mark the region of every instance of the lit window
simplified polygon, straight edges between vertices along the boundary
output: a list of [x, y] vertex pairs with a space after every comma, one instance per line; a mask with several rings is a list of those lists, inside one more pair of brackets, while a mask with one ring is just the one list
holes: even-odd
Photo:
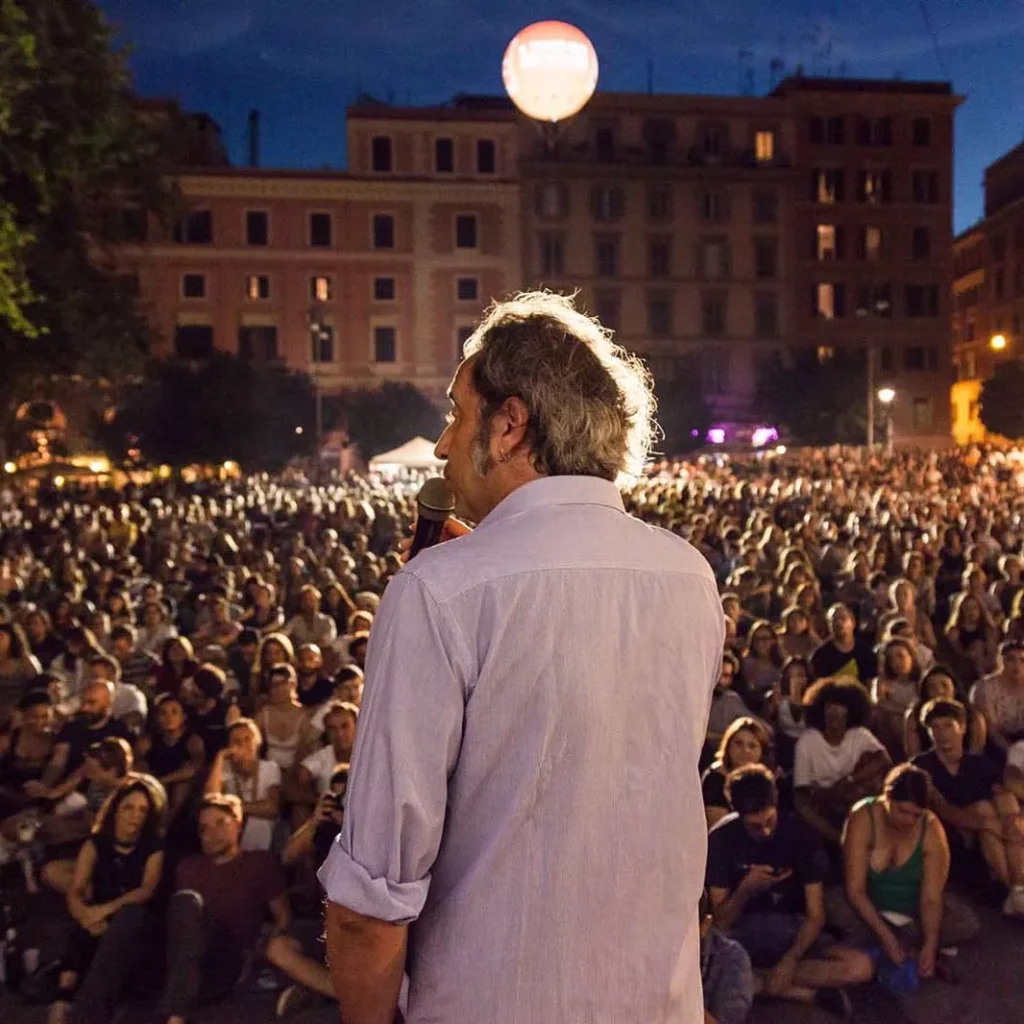
[[835, 355], [835, 351], [834, 347], [828, 346], [819, 346], [817, 349], [817, 358], [819, 363], [823, 363], [833, 359]]
[[836, 240], [837, 236], [836, 225], [821, 224], [817, 225], [817, 261], [830, 261], [837, 259], [837, 247]]
[[755, 136], [755, 158], [760, 163], [771, 162], [774, 158], [774, 152], [775, 134], [771, 131], [758, 131]]
[[329, 301], [332, 297], [332, 281], [329, 276], [321, 275], [310, 278], [310, 296], [314, 301], [323, 302]]
[[817, 315], [821, 318], [829, 320], [835, 319], [836, 314], [835, 291], [835, 286], [831, 283], [818, 283], [816, 290], [816, 309]]
[[251, 300], [257, 300], [268, 299], [270, 296], [270, 286], [269, 277], [265, 275], [248, 275], [246, 278], [246, 297]]
[[864, 250], [865, 258], [869, 260], [876, 260], [880, 258], [882, 246], [882, 233], [880, 228], [875, 226], [868, 226], [864, 228]]

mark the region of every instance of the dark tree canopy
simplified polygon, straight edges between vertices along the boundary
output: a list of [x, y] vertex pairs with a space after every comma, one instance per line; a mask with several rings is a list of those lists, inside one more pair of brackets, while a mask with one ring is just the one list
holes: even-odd
[[759, 377], [755, 405], [759, 413], [767, 422], [788, 429], [794, 440], [807, 445], [863, 444], [866, 436], [866, 361], [860, 357], [839, 355], [821, 362], [814, 349], [793, 351], [789, 362], [777, 356], [766, 363]]
[[657, 401], [657, 419], [664, 436], [656, 447], [660, 453], [670, 457], [687, 453], [700, 447], [706, 442], [706, 435], [713, 422], [713, 411], [703, 396], [701, 371], [699, 361], [696, 357], [687, 357], [677, 361], [672, 379], [655, 379], [655, 390]]
[[358, 445], [361, 457], [367, 462], [378, 454], [392, 449], [419, 435], [433, 440], [439, 437], [444, 425], [441, 413], [425, 394], [409, 383], [385, 382], [379, 388], [348, 391], [329, 400], [334, 411], [332, 417], [338, 425], [346, 428], [351, 441]]
[[980, 418], [986, 430], [1012, 440], [1024, 439], [1024, 360], [1001, 361], [996, 367], [992, 376], [984, 382], [980, 396]]
[[126, 397], [114, 421], [105, 432], [111, 454], [121, 458], [129, 447], [138, 447], [145, 461], [180, 466], [195, 463], [213, 464], [233, 460], [249, 470], [272, 470], [282, 468], [292, 457], [311, 455], [315, 447], [315, 404], [312, 383], [307, 374], [289, 370], [278, 363], [247, 362], [232, 354], [217, 352], [207, 362], [157, 361], [149, 365], [143, 382]]

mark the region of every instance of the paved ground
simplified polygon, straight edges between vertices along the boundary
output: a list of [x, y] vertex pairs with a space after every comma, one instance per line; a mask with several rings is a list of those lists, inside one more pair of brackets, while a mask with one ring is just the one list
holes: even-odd
[[[862, 1024], [1020, 1024], [1024, 1017], [1024, 923], [1008, 921], [992, 910], [982, 910], [983, 936], [974, 944], [963, 947], [954, 962], [962, 980], [958, 985], [930, 982], [901, 1004], [875, 985], [854, 992], [855, 1019]], [[193, 1024], [267, 1024], [274, 1020], [276, 994], [247, 990], [228, 1003], [203, 1008]], [[44, 963], [58, 955], [64, 927], [59, 900], [43, 896], [23, 925], [26, 946], [41, 948]], [[144, 965], [137, 980], [139, 993], [111, 1024], [152, 1024], [150, 1011], [159, 981], [159, 964], [155, 956]], [[834, 1018], [814, 1009], [771, 1002], [758, 1004], [752, 1017], [753, 1024], [826, 1024]], [[0, 1023], [5, 1024], [44, 1024], [45, 1007], [27, 1005], [15, 997], [0, 993]], [[288, 1018], [294, 1024], [334, 1024], [337, 1016], [330, 1009]], [[576, 1024], [572, 1022], [535, 1022], [539, 1024]], [[452, 1022], [452, 1024], [487, 1024], [482, 1022]]]

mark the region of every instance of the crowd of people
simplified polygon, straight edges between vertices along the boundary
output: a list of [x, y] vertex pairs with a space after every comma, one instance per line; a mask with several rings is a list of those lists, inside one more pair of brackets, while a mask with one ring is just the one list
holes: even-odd
[[[106, 1021], [130, 993], [134, 965], [158, 937], [167, 966], [155, 1021], [182, 1024], [202, 1001], [230, 996], [242, 978], [279, 987], [278, 1014], [333, 996], [320, 935], [320, 891], [315, 873], [341, 828], [368, 641], [382, 592], [400, 568], [418, 481], [353, 476], [321, 486], [292, 475], [180, 486], [161, 484], [120, 493], [37, 489], [0, 491], [0, 848], [4, 885], [61, 892], [73, 927], [54, 973], [50, 1023]], [[716, 572], [727, 629], [721, 674], [712, 699], [701, 783], [710, 835], [706, 890], [701, 909], [702, 966], [708, 1019], [739, 1024], [757, 995], [811, 1003], [848, 1017], [847, 988], [877, 979], [897, 992], [955, 973], [949, 952], [978, 933], [975, 901], [994, 902], [1009, 917], [1024, 918], [1024, 498], [1020, 464], [994, 449], [898, 455], [868, 461], [839, 449], [661, 463], [623, 488], [627, 511], [690, 540]]]

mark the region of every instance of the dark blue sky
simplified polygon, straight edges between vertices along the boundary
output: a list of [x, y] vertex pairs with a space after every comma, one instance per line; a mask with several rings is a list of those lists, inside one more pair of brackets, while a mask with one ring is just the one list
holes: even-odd
[[955, 222], [959, 231], [980, 217], [983, 166], [1020, 141], [1024, 127], [1024, 2], [1017, 0], [554, 0], [101, 0], [97, 2], [134, 50], [131, 62], [139, 90], [146, 95], [176, 95], [188, 109], [208, 110], [221, 124], [234, 160], [243, 160], [246, 112], [256, 106], [263, 114], [263, 164], [308, 167], [344, 165], [343, 110], [361, 90], [397, 102], [428, 103], [446, 99], [458, 92], [501, 92], [500, 59], [508, 40], [525, 24], [548, 17], [571, 21], [588, 33], [599, 53], [602, 88], [644, 91], [651, 60], [656, 91], [738, 93], [742, 82], [740, 51], [745, 50], [757, 93], [767, 91], [770, 59], [780, 55], [790, 70], [801, 62], [807, 72], [934, 79], [948, 77], [967, 101], [958, 114]]

